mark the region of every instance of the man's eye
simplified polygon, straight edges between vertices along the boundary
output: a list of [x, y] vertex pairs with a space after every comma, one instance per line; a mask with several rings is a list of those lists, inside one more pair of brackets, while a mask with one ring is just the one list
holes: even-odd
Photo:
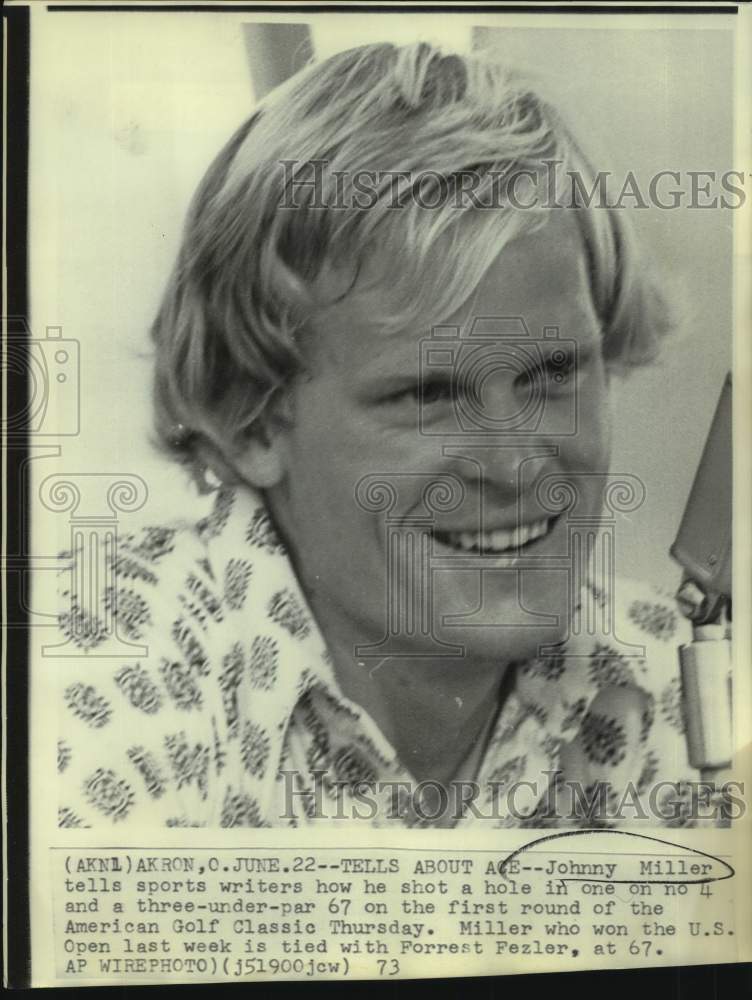
[[452, 395], [452, 387], [450, 382], [436, 380], [422, 383], [416, 383], [404, 389], [389, 395], [385, 401], [391, 403], [411, 402], [417, 404], [430, 405], [451, 399]]
[[428, 405], [448, 400], [452, 398], [453, 392], [452, 386], [450, 382], [430, 381], [422, 385], [422, 392], [419, 396], [424, 405]]

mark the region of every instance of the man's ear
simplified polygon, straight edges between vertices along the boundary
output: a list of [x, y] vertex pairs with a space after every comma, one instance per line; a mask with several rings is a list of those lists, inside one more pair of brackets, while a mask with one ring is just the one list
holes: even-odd
[[268, 399], [264, 410], [246, 439], [234, 462], [235, 468], [252, 486], [261, 489], [270, 489], [278, 485], [287, 473], [287, 432], [293, 425], [292, 402], [288, 393], [275, 391]]
[[246, 440], [244, 449], [237, 456], [234, 463], [237, 470], [246, 481], [258, 489], [269, 489], [278, 485], [284, 477], [286, 469], [284, 458], [284, 449], [280, 433], [269, 434], [260, 429]]

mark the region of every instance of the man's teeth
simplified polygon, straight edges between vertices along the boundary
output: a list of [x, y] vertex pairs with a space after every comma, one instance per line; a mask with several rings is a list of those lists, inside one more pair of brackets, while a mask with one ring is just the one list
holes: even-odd
[[476, 550], [501, 552], [510, 549], [515, 549], [543, 536], [547, 533], [552, 523], [551, 519], [547, 518], [539, 521], [520, 526], [512, 530], [497, 530], [485, 532], [447, 532], [443, 536], [448, 544], [456, 548], [460, 548], [467, 551]]

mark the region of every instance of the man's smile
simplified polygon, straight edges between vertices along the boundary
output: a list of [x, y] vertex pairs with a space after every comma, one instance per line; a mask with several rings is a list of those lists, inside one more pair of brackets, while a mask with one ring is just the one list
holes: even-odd
[[434, 537], [441, 543], [457, 550], [471, 552], [494, 552], [517, 551], [523, 547], [529, 548], [536, 542], [548, 535], [559, 517], [554, 516], [528, 522], [511, 529], [498, 528], [485, 530], [434, 531]]

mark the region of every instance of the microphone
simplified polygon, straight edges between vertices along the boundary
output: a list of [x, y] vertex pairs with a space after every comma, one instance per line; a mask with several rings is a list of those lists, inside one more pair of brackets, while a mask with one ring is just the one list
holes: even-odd
[[730, 637], [732, 557], [732, 384], [730, 372], [726, 377], [678, 532], [669, 552], [685, 571], [677, 596], [682, 613], [693, 623], [693, 641], [680, 647], [679, 651], [685, 710], [687, 749], [690, 764], [699, 770], [703, 779], [714, 783], [719, 771], [730, 767], [732, 755], [731, 658]]

